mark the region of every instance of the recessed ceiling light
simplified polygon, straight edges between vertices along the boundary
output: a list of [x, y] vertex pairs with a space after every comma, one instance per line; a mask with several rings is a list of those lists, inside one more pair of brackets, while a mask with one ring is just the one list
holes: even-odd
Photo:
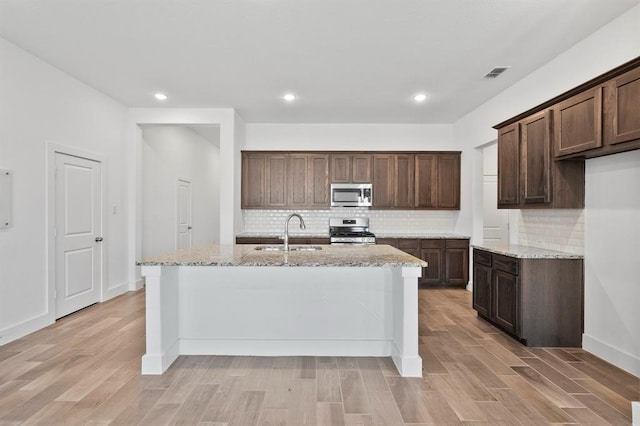
[[419, 103], [423, 102], [427, 99], [427, 95], [424, 93], [418, 93], [420, 94], [416, 94], [413, 99], [414, 99], [414, 101]]
[[161, 101], [167, 100], [167, 95], [163, 93], [157, 93], [153, 96], [158, 100]]
[[283, 99], [287, 102], [293, 102], [297, 98], [295, 94], [291, 93], [287, 93], [283, 95]]

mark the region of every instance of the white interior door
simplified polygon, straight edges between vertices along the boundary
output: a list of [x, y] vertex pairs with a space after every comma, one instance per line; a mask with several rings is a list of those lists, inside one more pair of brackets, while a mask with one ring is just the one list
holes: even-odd
[[508, 234], [509, 218], [507, 210], [501, 210], [497, 208], [497, 175], [485, 175], [483, 178], [483, 237], [485, 241], [499, 242], [506, 243], [509, 241]]
[[55, 192], [56, 254], [55, 266], [56, 296], [56, 318], [62, 317], [99, 301], [102, 281], [102, 255], [101, 240], [102, 225], [101, 162], [59, 153], [56, 153], [56, 188]]
[[177, 249], [190, 248], [192, 244], [191, 207], [192, 202], [191, 197], [191, 182], [184, 180], [178, 180], [177, 189], [177, 230], [176, 247]]

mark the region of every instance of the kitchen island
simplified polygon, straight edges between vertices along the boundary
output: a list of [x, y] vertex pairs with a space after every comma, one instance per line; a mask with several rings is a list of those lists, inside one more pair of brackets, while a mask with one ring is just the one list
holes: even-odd
[[142, 374], [162, 374], [179, 355], [336, 356], [391, 356], [400, 374], [406, 377], [422, 377], [422, 361], [418, 353], [418, 304], [417, 281], [426, 262], [386, 245], [321, 245], [317, 251], [276, 251], [258, 250], [256, 245], [208, 245], [140, 261], [146, 281], [146, 352], [142, 359]]

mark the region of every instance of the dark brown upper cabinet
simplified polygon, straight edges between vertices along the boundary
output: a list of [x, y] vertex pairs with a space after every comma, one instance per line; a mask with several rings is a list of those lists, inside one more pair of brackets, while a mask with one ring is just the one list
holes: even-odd
[[521, 179], [522, 201], [527, 204], [550, 203], [551, 188], [550, 177], [550, 130], [551, 114], [547, 111], [543, 111], [521, 121], [521, 142], [520, 146], [521, 156]]
[[366, 154], [337, 153], [330, 155], [330, 179], [331, 183], [372, 183], [371, 172], [371, 154]]
[[498, 144], [497, 148], [498, 154], [498, 207], [503, 208], [516, 207], [519, 205], [520, 183], [520, 127], [519, 123], [514, 123], [498, 130]]
[[395, 183], [394, 194], [395, 197], [393, 207], [401, 209], [404, 208], [414, 208], [414, 198], [415, 194], [414, 190], [415, 182], [415, 175], [414, 171], [415, 165], [415, 154], [396, 154], [394, 156], [395, 166], [394, 164], [395, 174], [394, 179]]
[[584, 161], [552, 161], [551, 154], [552, 112], [548, 110], [536, 113], [517, 122], [498, 129], [498, 208], [584, 208]]
[[390, 208], [394, 207], [395, 199], [396, 175], [395, 177], [395, 154], [374, 154], [372, 159], [373, 165], [372, 175], [373, 195], [373, 208]]
[[329, 176], [329, 155], [312, 153], [313, 154], [309, 154], [308, 175], [308, 183], [309, 203], [307, 207], [313, 209], [322, 209], [326, 208], [330, 205]]
[[252, 152], [242, 152], [242, 195], [241, 205], [243, 209], [280, 209], [284, 208], [297, 209], [324, 209], [329, 208], [329, 155], [312, 153]]
[[373, 209], [460, 209], [460, 152], [319, 152], [293, 151], [289, 152], [245, 151], [242, 155], [242, 209], [288, 208], [293, 209], [325, 209], [330, 207], [330, 183], [373, 183]]
[[[553, 150], [553, 157], [557, 160], [575, 160], [593, 158], [640, 148], [640, 56], [581, 85], [493, 127], [500, 132], [505, 131], [512, 125], [527, 119], [535, 114], [545, 111], [550, 111], [552, 116], [551, 146]], [[554, 181], [553, 174], [550, 181], [553, 187]]]
[[608, 93], [607, 102], [605, 106], [607, 113], [609, 128], [609, 132], [605, 133], [607, 145], [617, 145], [640, 140], [640, 68], [637, 68], [614, 79], [604, 87]]
[[438, 178], [438, 159], [437, 154], [417, 154], [415, 157], [415, 204], [416, 208], [436, 208], [438, 205], [437, 201], [439, 192], [437, 184]]
[[460, 176], [461, 172], [460, 153], [451, 154], [439, 153], [437, 156], [437, 202], [436, 206], [441, 209], [456, 210], [460, 210]]
[[574, 96], [552, 107], [554, 122], [554, 139], [555, 157], [560, 157], [601, 147], [602, 143], [602, 86]]
[[287, 156], [284, 154], [267, 154], [266, 157], [265, 180], [265, 190], [266, 198], [265, 207], [270, 208], [282, 208], [287, 206], [288, 199], [286, 190], [287, 176]]

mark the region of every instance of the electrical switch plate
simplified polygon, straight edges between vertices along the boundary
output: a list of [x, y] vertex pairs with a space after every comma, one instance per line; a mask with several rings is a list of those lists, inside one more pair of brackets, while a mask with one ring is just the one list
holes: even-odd
[[4, 228], [8, 228], [12, 226], [12, 220], [11, 216], [12, 206], [12, 172], [4, 169], [0, 169], [0, 229]]

